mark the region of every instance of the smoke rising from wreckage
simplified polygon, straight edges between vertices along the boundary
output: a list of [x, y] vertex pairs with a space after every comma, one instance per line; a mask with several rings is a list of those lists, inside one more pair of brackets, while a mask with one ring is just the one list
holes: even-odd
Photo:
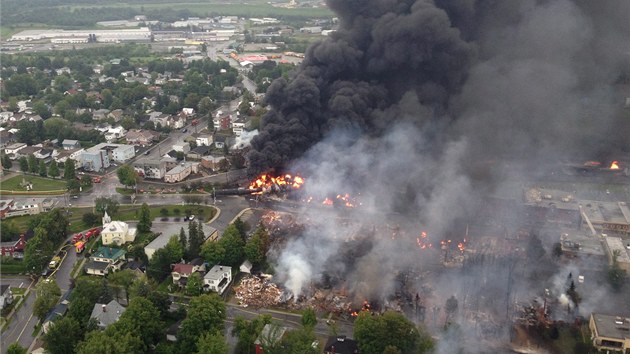
[[[360, 297], [385, 301], [400, 288], [396, 275], [407, 270], [418, 271], [429, 262], [419, 248], [439, 245], [442, 239], [453, 239], [453, 247], [464, 240], [464, 227], [484, 206], [481, 198], [501, 188], [504, 180], [535, 176], [540, 172], [530, 169], [550, 162], [609, 158], [626, 150], [630, 121], [625, 119], [612, 87], [628, 64], [627, 34], [630, 30], [630, 2], [619, 0], [602, 3], [583, 0], [514, 1], [482, 0], [328, 0], [329, 7], [339, 15], [340, 28], [328, 38], [308, 48], [304, 62], [289, 80], [277, 79], [265, 95], [271, 109], [262, 119], [260, 134], [254, 138], [248, 159], [250, 175], [271, 171], [298, 171], [308, 181], [301, 188], [305, 196], [361, 195], [361, 213], [353, 214], [354, 223], [344, 223], [315, 207], [303, 211], [310, 219], [301, 236], [288, 240], [278, 259], [277, 273], [296, 298], [314, 282], [331, 275], [344, 279], [349, 291]], [[527, 298], [539, 285], [514, 284], [510, 255], [475, 267], [463, 275], [450, 274], [434, 280], [433, 288], [446, 298], [452, 294], [477, 297], [477, 305], [504, 319], [506, 306], [517, 297]], [[394, 240], [378, 231], [394, 216], [416, 247]], [[360, 235], [369, 246], [347, 263], [348, 235]], [[515, 214], [504, 230], [517, 230], [524, 227]], [[459, 345], [445, 340], [438, 349], [445, 353]], [[428, 230], [429, 240], [417, 237], [422, 230]], [[493, 296], [478, 300], [494, 288]]]

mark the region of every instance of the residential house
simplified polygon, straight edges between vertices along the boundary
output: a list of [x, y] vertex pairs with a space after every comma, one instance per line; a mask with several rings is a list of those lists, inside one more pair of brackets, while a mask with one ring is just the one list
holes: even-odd
[[630, 317], [622, 316], [615, 316], [591, 313], [589, 323], [589, 327], [591, 331], [591, 337], [594, 347], [599, 351], [619, 353], [630, 353]]
[[222, 135], [216, 135], [214, 138], [214, 143], [215, 147], [219, 149], [223, 149], [225, 147], [226, 143], [227, 137], [226, 137]]
[[28, 156], [36, 153], [42, 149], [41, 145], [39, 143], [38, 145], [30, 146], [26, 146], [19, 150], [14, 156], [18, 159], [22, 157], [28, 157]]
[[4, 257], [10, 257], [20, 259], [24, 257], [24, 251], [27, 240], [26, 234], [21, 234], [18, 240], [14, 241], [6, 241], [0, 243], [0, 254]]
[[144, 146], [142, 147], [151, 145], [155, 142], [159, 141], [160, 134], [157, 132], [149, 130], [141, 130], [135, 129], [130, 131], [126, 133], [125, 138], [128, 144]]
[[160, 112], [153, 112], [149, 114], [149, 121], [153, 122], [157, 128], [158, 124], [162, 127], [169, 127], [171, 124], [171, 116], [167, 114]]
[[186, 142], [181, 142], [172, 145], [172, 149], [175, 151], [183, 152], [185, 154], [189, 152], [190, 150], [190, 144]]
[[5, 210], [2, 215], [3, 218], [25, 215], [35, 215], [45, 211], [50, 211], [56, 202], [54, 199], [46, 198], [29, 198], [27, 199], [22, 199], [18, 201], [10, 200], [5, 200], [0, 202], [8, 204], [8, 210], [4, 207]]
[[170, 170], [165, 173], [164, 178], [165, 183], [174, 183], [179, 182], [183, 180], [193, 173], [198, 173], [198, 167], [199, 163], [189, 162], [182, 162], [180, 165], [176, 166]]
[[67, 313], [70, 301], [69, 300], [70, 295], [72, 292], [72, 288], [64, 293], [60, 301], [47, 316], [44, 321], [42, 327], [43, 333], [47, 334], [53, 322]]
[[90, 261], [86, 264], [85, 268], [87, 274], [104, 276], [108, 274], [110, 270], [119, 270], [125, 262], [125, 257], [126, 251], [120, 249], [102, 246], [90, 257]]
[[226, 130], [230, 128], [231, 124], [231, 115], [226, 115], [224, 116], [218, 116], [213, 119], [213, 128], [216, 130]]
[[358, 348], [358, 344], [356, 340], [350, 339], [345, 336], [329, 336], [324, 349], [324, 354], [354, 354], [359, 353]]
[[5, 128], [0, 128], [0, 148], [6, 148], [6, 147], [11, 145], [15, 142], [15, 138], [14, 134], [9, 131], [4, 129]]
[[79, 162], [80, 166], [89, 171], [100, 171], [106, 169], [111, 165], [111, 161], [115, 161], [123, 163], [127, 161], [135, 156], [135, 148], [131, 145], [107, 143], [100, 143], [82, 152], [77, 160]]
[[1, 284], [0, 287], [0, 310], [3, 309], [9, 305], [12, 304], [13, 300], [13, 295], [11, 290], [11, 286], [8, 284]]
[[244, 130], [249, 128], [251, 124], [249, 119], [244, 117], [242, 117], [235, 120], [231, 123], [233, 132], [236, 136], [240, 136], [244, 131]]
[[9, 213], [12, 207], [13, 207], [14, 201], [13, 199], [8, 199], [6, 200], [0, 200], [0, 219], [4, 219], [6, 217], [7, 213]]
[[107, 118], [110, 118], [114, 120], [114, 122], [118, 122], [121, 120], [122, 120], [124, 114], [122, 109], [115, 109], [107, 114]]
[[167, 341], [172, 342], [176, 342], [177, 340], [177, 335], [182, 327], [182, 321], [184, 320], [179, 320], [176, 322], [167, 329], [166, 333], [166, 337]]
[[18, 151], [19, 151], [28, 145], [24, 144], [25, 143], [14, 143], [4, 148], [4, 151], [6, 155], [12, 156], [16, 156]]
[[180, 129], [184, 127], [185, 123], [186, 122], [185, 117], [177, 116], [171, 116], [170, 119], [169, 123], [171, 128], [176, 129]]
[[214, 171], [219, 170], [220, 168], [221, 161], [225, 160], [225, 156], [218, 156], [211, 155], [207, 156], [202, 157], [200, 162], [202, 167]]
[[[174, 235], [168, 234], [161, 234], [151, 242], [144, 248], [145, 253], [147, 256], [148, 260], [150, 260], [155, 252], [160, 249], [166, 246], [170, 239]], [[204, 235], [204, 243], [210, 240], [216, 240], [218, 237], [218, 232], [215, 228], [211, 227], [206, 224], [202, 224], [202, 227]], [[188, 228], [186, 226], [184, 229], [187, 238], [188, 236]]]
[[279, 342], [282, 338], [287, 330], [287, 328], [274, 323], [270, 323], [265, 325], [261, 333], [255, 341], [255, 354], [264, 354], [264, 347], [269, 345], [273, 345]]
[[106, 109], [100, 109], [93, 112], [92, 115], [93, 120], [105, 120], [110, 112], [110, 110]]
[[118, 127], [113, 127], [108, 130], [105, 134], [105, 138], [107, 142], [111, 142], [115, 140], [119, 139], [125, 136], [126, 132], [126, 130], [121, 126], [116, 126]]
[[79, 142], [78, 140], [64, 139], [62, 143], [62, 146], [63, 150], [70, 150], [77, 149], [81, 147]]
[[251, 271], [253, 266], [252, 263], [248, 260], [246, 260], [240, 265], [239, 270], [240, 272], [247, 273], [251, 274]]
[[205, 133], [203, 134], [193, 134], [195, 137], [195, 141], [198, 147], [199, 146], [211, 146], [213, 143], [213, 136], [210, 134]]
[[208, 146], [197, 146], [197, 147], [188, 152], [186, 155], [187, 158], [199, 160], [204, 156], [208, 155], [212, 149]]
[[[145, 178], [156, 179], [163, 179], [166, 172], [167, 166], [166, 168], [167, 163], [165, 161], [148, 158], [137, 159], [133, 164], [133, 167], [137, 173], [141, 176]], [[176, 160], [173, 166], [177, 165]]]
[[204, 275], [203, 279], [203, 283], [204, 291], [212, 291], [216, 292], [220, 295], [222, 295], [232, 281], [231, 267], [219, 265], [215, 265]]
[[201, 264], [193, 264], [192, 262], [189, 264], [180, 263], [171, 265], [172, 270], [171, 275], [172, 275], [173, 283], [182, 287], [186, 286], [187, 280], [193, 273], [198, 272], [205, 272], [205, 265], [202, 260]]
[[96, 323], [100, 330], [104, 330], [109, 326], [117, 322], [126, 309], [115, 300], [111, 300], [108, 304], [102, 304], [96, 303], [93, 308], [90, 318], [96, 319]]
[[195, 113], [195, 112], [194, 108], [182, 108], [182, 112], [186, 117], [190, 117], [194, 115]]
[[[66, 163], [67, 159], [71, 159], [77, 161], [82, 153], [85, 151], [82, 147], [77, 149], [67, 150], [63, 150], [59, 152], [57, 156], [53, 156], [53, 159], [57, 162]], [[79, 165], [75, 164], [76, 169], [77, 168], [82, 167]]]
[[10, 120], [14, 115], [14, 113], [12, 112], [6, 111], [2, 111], [4, 112], [0, 112], [0, 124], [8, 123]]
[[44, 148], [33, 154], [36, 159], [39, 159], [44, 160], [58, 155], [59, 153], [58, 151], [50, 148]]
[[103, 228], [101, 232], [102, 244], [105, 245], [114, 245], [119, 246], [128, 242], [134, 242], [137, 232], [137, 228], [130, 228], [128, 224], [124, 222], [120, 221], [112, 221], [110, 216], [106, 212], [102, 220]]

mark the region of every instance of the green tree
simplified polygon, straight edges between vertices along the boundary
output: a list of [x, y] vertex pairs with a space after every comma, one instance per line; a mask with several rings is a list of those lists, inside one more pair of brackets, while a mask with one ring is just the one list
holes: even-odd
[[613, 290], [617, 292], [621, 290], [626, 280], [626, 271], [622, 269], [619, 265], [618, 258], [620, 254], [620, 251], [616, 250], [613, 253], [613, 259], [611, 264], [607, 271], [607, 275], [608, 281]]
[[545, 250], [543, 246], [540, 238], [535, 234], [533, 232], [529, 239], [526, 250], [527, 255], [529, 260], [536, 261], [541, 259], [545, 254]]
[[20, 170], [23, 172], [27, 172], [29, 171], [29, 167], [28, 160], [25, 156], [21, 156], [18, 161], [19, 161]]
[[83, 175], [81, 178], [80, 183], [81, 187], [85, 188], [89, 188], [92, 187], [93, 183], [92, 178], [88, 175]]
[[255, 341], [261, 333], [265, 325], [271, 323], [272, 319], [271, 315], [265, 314], [267, 315], [260, 315], [251, 321], [248, 321], [244, 318], [239, 316], [235, 319], [231, 334], [234, 336], [238, 337], [237, 348], [237, 352], [242, 353], [252, 353], [255, 349]]
[[15, 343], [13, 343], [7, 347], [7, 351], [6, 354], [26, 354], [27, 352], [27, 348], [25, 348], [21, 347], [17, 342]]
[[44, 336], [44, 347], [50, 354], [62, 354], [73, 353], [76, 345], [82, 338], [82, 332], [78, 321], [72, 317], [68, 316], [57, 319], [54, 321]]
[[188, 247], [188, 251], [189, 259], [193, 259], [198, 257], [200, 253], [203, 242], [203, 234], [199, 235], [199, 229], [196, 222], [193, 221], [189, 222]]
[[47, 234], [45, 229], [39, 227], [34, 230], [35, 234], [33, 238], [26, 243], [24, 254], [24, 259], [23, 261], [27, 270], [37, 274], [41, 273], [53, 255], [54, 254], [53, 245], [47, 238]]
[[243, 243], [245, 243], [247, 239], [247, 235], [248, 227], [246, 223], [242, 221], [240, 217], [235, 220], [233, 224], [236, 229], [241, 237], [243, 241]]
[[37, 160], [33, 154], [30, 154], [28, 157], [29, 172], [33, 173], [37, 173], [39, 170], [39, 164]]
[[120, 182], [124, 185], [128, 187], [131, 187], [136, 185], [138, 176], [137, 173], [132, 166], [128, 165], [124, 165], [117, 169], [117, 176]]
[[60, 173], [58, 165], [56, 161], [54, 160], [52, 160], [49, 167], [48, 171], [48, 175], [53, 178], [55, 178], [59, 177]]
[[96, 214], [89, 212], [82, 215], [82, 220], [86, 226], [90, 227], [96, 225], [100, 223], [100, 217]]
[[197, 350], [196, 346], [198, 338], [203, 334], [208, 332], [212, 333], [217, 331], [222, 332], [224, 328], [224, 323], [226, 316], [225, 302], [216, 294], [206, 294], [193, 298], [190, 302], [187, 313], [187, 317], [183, 320], [181, 329], [178, 335], [178, 342], [181, 352], [188, 353], [194, 352]]
[[39, 174], [40, 176], [45, 177], [47, 176], [47, 167], [44, 161], [45, 160], [41, 160], [40, 159], [38, 168]]
[[119, 207], [119, 203], [115, 200], [110, 198], [104, 197], [99, 197], [94, 200], [95, 208], [96, 212], [100, 214], [100, 215], [104, 215], [105, 211], [111, 216], [115, 215], [118, 211]]
[[187, 248], [187, 237], [185, 231], [183, 227], [181, 227], [179, 236], [179, 240], [182, 247], [182, 249], [186, 250]]
[[147, 203], [143, 203], [140, 210], [140, 214], [137, 226], [138, 231], [142, 233], [147, 233], [151, 231], [152, 223], [151, 214], [150, 209]]
[[202, 97], [197, 106], [197, 110], [200, 115], [205, 115], [211, 112], [214, 106], [211, 98], [207, 97]]
[[248, 240], [245, 246], [244, 250], [246, 258], [254, 265], [258, 267], [266, 262], [266, 254], [268, 250], [269, 236], [267, 232], [263, 227], [258, 227], [253, 236]]
[[312, 328], [302, 328], [286, 332], [282, 338], [280, 343], [278, 346], [282, 348], [282, 352], [308, 354], [316, 354], [320, 352], [319, 347], [313, 347], [313, 343], [317, 338]]
[[33, 306], [33, 314], [41, 320], [39, 321], [43, 321], [49, 312], [56, 304], [61, 294], [61, 290], [53, 278], [52, 280], [38, 283], [36, 287], [36, 299]]
[[202, 293], [203, 280], [201, 276], [198, 272], [195, 272], [189, 276], [188, 279], [186, 287], [186, 291], [187, 295], [192, 296], [198, 296]]
[[218, 242], [226, 252], [223, 258], [223, 261], [226, 265], [235, 266], [239, 265], [242, 262], [244, 253], [244, 241], [235, 225], [231, 223], [226, 229], [223, 234], [221, 239]]
[[75, 161], [71, 159], [67, 159], [64, 165], [64, 179], [69, 180], [75, 180], [76, 176]]
[[217, 264], [222, 263], [225, 256], [225, 250], [222, 245], [218, 242], [207, 242], [202, 246], [201, 254], [204, 260], [210, 264]]
[[163, 325], [160, 319], [160, 314], [157, 308], [147, 299], [140, 297], [134, 297], [131, 301], [125, 312], [121, 315], [119, 320], [113, 325], [115, 330], [121, 333], [133, 333], [144, 341], [145, 348], [148, 348], [159, 341], [163, 335], [162, 330]]
[[130, 333], [122, 333], [113, 329], [114, 328], [104, 331], [91, 331], [86, 335], [86, 339], [77, 346], [76, 351], [77, 354], [112, 354], [116, 353], [137, 354], [147, 353], [143, 342], [136, 334]]
[[387, 346], [395, 347], [403, 353], [425, 353], [432, 348], [432, 343], [429, 337], [425, 334], [419, 332], [418, 328], [401, 314], [395, 312], [389, 311], [381, 315], [373, 315], [367, 312], [361, 312], [355, 321], [354, 326], [354, 336], [358, 343], [359, 349], [361, 353], [370, 354], [381, 354]]
[[458, 307], [458, 302], [454, 295], [451, 296], [451, 297], [446, 300], [445, 310], [447, 315], [446, 318], [446, 322], [448, 322], [451, 318], [457, 311]]
[[223, 336], [220, 332], [216, 332], [212, 333], [206, 333], [201, 336], [197, 342], [197, 354], [225, 354], [229, 353], [229, 348]]
[[317, 324], [317, 317], [315, 312], [314, 309], [309, 307], [302, 311], [302, 316], [301, 320], [303, 327], [308, 328], [314, 328]]
[[42, 117], [42, 119], [46, 120], [51, 117], [51, 114], [50, 109], [46, 103], [40, 100], [33, 103], [33, 111], [38, 115]]
[[570, 284], [567, 290], [566, 291], [567, 296], [570, 298], [576, 308], [579, 304], [581, 301], [581, 297], [577, 291], [576, 288], [575, 284], [573, 280], [571, 280]]
[[162, 282], [171, 273], [171, 264], [178, 262], [183, 258], [183, 250], [177, 236], [172, 236], [166, 246], [156, 251], [150, 260], [147, 270], [147, 275], [152, 279]]
[[66, 183], [68, 191], [79, 191], [80, 187], [81, 189], [81, 185], [80, 181], [79, 181], [75, 179], [71, 180], [67, 180], [67, 183]]
[[10, 97], [8, 101], [8, 105], [7, 110], [10, 112], [17, 113], [19, 110], [18, 101], [16, 97]]
[[135, 280], [135, 275], [131, 270], [127, 269], [121, 270], [108, 275], [108, 280], [110, 284], [114, 286], [117, 290], [117, 295], [122, 291], [125, 295], [125, 303], [129, 305], [129, 290], [131, 286]]
[[13, 164], [11, 160], [7, 154], [3, 154], [2, 157], [2, 165], [4, 169], [9, 169], [11, 168]]

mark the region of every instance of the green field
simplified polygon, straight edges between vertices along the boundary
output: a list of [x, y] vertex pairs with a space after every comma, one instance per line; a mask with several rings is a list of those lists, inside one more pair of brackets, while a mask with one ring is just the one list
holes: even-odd
[[66, 182], [62, 180], [56, 180], [34, 176], [25, 176], [19, 175], [10, 178], [0, 183], [0, 190], [5, 191], [15, 191], [26, 192], [26, 188], [20, 186], [24, 178], [28, 182], [32, 183], [33, 187], [32, 192], [43, 191], [60, 191], [65, 192], [66, 188]]
[[[165, 208], [168, 212], [167, 216], [185, 216], [188, 209], [191, 214], [202, 216], [205, 220], [209, 220], [216, 214], [216, 210], [213, 206], [197, 205], [166, 205], [164, 206], [150, 206], [151, 216], [152, 219], [163, 217], [163, 216], [160, 212], [161, 209]], [[125, 221], [136, 220], [138, 219], [139, 212], [141, 205], [136, 205], [130, 206], [126, 205], [121, 207], [115, 217], [116, 219]], [[179, 209], [179, 213], [175, 212]]]

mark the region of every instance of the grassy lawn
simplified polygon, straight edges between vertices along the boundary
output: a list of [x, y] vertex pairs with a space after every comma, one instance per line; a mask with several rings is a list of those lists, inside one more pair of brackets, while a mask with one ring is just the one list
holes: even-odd
[[66, 182], [63, 180], [56, 180], [34, 176], [26, 176], [18, 175], [3, 181], [0, 187], [0, 190], [7, 191], [26, 191], [26, 189], [20, 186], [20, 184], [24, 178], [28, 182], [32, 183], [33, 187], [32, 191], [61, 191], [65, 192], [66, 188]]
[[1, 263], [0, 266], [0, 274], [21, 274], [26, 272], [26, 269], [25, 265], [21, 262], [17, 263]]
[[[201, 216], [206, 220], [210, 220], [215, 215], [216, 211], [214, 207], [201, 205], [165, 205], [161, 206], [150, 206], [151, 218], [153, 219], [165, 216], [186, 216], [186, 210], [189, 210], [191, 214]], [[125, 221], [132, 220], [137, 220], [141, 206], [139, 205], [130, 206], [126, 205], [120, 207], [118, 212], [115, 216], [116, 219]], [[161, 212], [162, 208], [167, 210], [167, 214], [163, 215]]]
[[116, 190], [116, 192], [120, 194], [129, 196], [134, 194], [134, 189], [130, 189], [121, 187], [117, 187]]

